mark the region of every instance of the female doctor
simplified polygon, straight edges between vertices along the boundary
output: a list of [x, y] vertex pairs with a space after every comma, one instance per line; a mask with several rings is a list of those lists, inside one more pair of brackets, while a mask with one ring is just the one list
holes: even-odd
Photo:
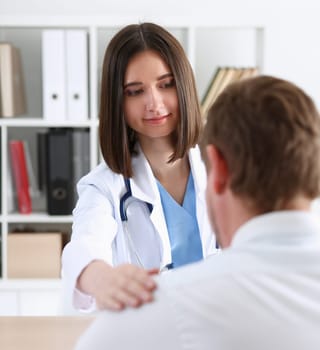
[[152, 300], [153, 291], [156, 287], [152, 274], [200, 260], [215, 251], [215, 239], [208, 223], [204, 195], [206, 176], [197, 145], [202, 125], [193, 72], [181, 45], [170, 33], [156, 24], [144, 23], [125, 27], [115, 35], [108, 46], [104, 57], [101, 88], [99, 136], [102, 154], [105, 161], [78, 182], [79, 199], [73, 213], [74, 217], [71, 240], [64, 249], [62, 260], [64, 281], [69, 293], [70, 301], [77, 310], [109, 309], [120, 310], [128, 306], [135, 307]]

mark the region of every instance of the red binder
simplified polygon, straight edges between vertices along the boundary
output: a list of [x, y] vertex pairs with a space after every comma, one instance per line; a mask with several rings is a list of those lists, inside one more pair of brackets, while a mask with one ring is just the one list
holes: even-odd
[[10, 143], [10, 150], [12, 169], [13, 176], [16, 190], [18, 205], [18, 209], [19, 213], [24, 214], [28, 214], [32, 212], [32, 206], [29, 188], [29, 182], [27, 168], [25, 152], [24, 145], [23, 141], [19, 140], [11, 140]]

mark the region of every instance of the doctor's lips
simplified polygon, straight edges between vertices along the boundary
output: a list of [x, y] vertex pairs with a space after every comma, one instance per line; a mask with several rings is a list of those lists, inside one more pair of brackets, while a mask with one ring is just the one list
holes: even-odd
[[155, 124], [160, 124], [165, 120], [168, 118], [172, 117], [172, 114], [170, 113], [168, 114], [159, 116], [155, 116], [144, 118], [143, 117], [143, 121], [144, 123]]

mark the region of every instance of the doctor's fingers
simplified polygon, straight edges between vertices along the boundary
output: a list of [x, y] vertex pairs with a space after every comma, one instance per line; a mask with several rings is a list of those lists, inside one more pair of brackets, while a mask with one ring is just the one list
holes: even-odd
[[156, 273], [157, 269], [147, 270], [137, 266], [130, 264], [124, 264], [118, 266], [114, 268], [114, 271], [117, 272], [118, 284], [123, 286], [124, 289], [126, 289], [126, 285], [128, 281], [134, 281], [142, 286], [146, 289], [150, 291], [156, 289], [156, 283], [152, 277], [152, 274]]
[[152, 293], [150, 292], [146, 292], [144, 291], [139, 294], [133, 293], [133, 294], [127, 290], [119, 290], [117, 293], [116, 298], [117, 302], [121, 304], [124, 307], [138, 307], [143, 304], [152, 300]]
[[155, 268], [147, 270], [148, 274], [151, 275], [155, 275], [160, 273], [160, 270], [158, 268]]
[[156, 288], [156, 284], [152, 277], [147, 270], [141, 268], [131, 264], [123, 264], [109, 270], [108, 278], [104, 280], [106, 288], [100, 288], [100, 290], [96, 296], [96, 302], [99, 309], [121, 310], [127, 306], [137, 307], [144, 303], [152, 300], [153, 298], [152, 292]]
[[137, 282], [131, 280], [127, 280], [125, 286], [121, 282], [120, 284], [114, 283], [112, 287], [109, 287], [107, 291], [102, 295], [96, 298], [96, 302], [99, 309], [107, 309], [116, 311], [120, 311], [126, 307], [138, 307], [144, 303], [152, 301], [153, 297], [152, 295], [152, 291], [147, 290]]
[[116, 299], [115, 299], [110, 296], [105, 296], [101, 298], [96, 298], [96, 300], [97, 308], [100, 310], [108, 309], [109, 310], [115, 311], [119, 311], [125, 308], [125, 305], [121, 302]]
[[117, 278], [114, 282], [112, 288], [114, 292], [115, 290], [114, 298], [128, 306], [135, 307], [139, 306], [143, 303], [153, 301], [153, 291], [156, 287], [156, 283], [146, 270], [140, 268], [135, 266], [129, 265], [130, 266], [123, 265], [122, 268], [119, 266]]

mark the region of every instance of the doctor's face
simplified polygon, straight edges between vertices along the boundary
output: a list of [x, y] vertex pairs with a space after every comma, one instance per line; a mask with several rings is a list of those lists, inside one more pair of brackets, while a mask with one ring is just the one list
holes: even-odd
[[129, 62], [126, 71], [124, 81], [124, 106], [125, 120], [130, 127], [137, 132], [138, 139], [147, 138], [171, 137], [178, 124], [179, 118], [179, 108], [176, 87], [174, 79], [170, 69], [156, 52], [149, 50], [136, 54]]

